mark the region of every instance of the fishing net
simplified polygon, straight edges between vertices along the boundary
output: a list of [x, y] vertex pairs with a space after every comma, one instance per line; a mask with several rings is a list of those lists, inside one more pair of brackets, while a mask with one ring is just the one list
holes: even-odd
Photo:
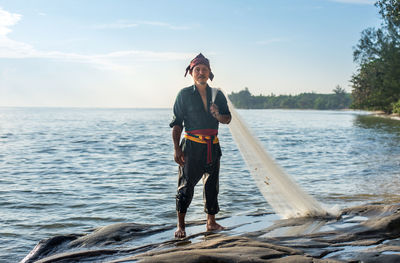
[[[328, 214], [315, 199], [301, 189], [299, 185], [287, 174], [283, 170], [280, 166], [276, 164], [263, 147], [256, 137], [252, 135], [245, 123], [237, 112], [227, 96], [226, 97], [232, 117], [229, 127], [231, 133], [244, 159], [255, 182], [263, 196], [277, 214], [284, 218], [311, 216], [324, 216]], [[218, 90], [213, 88], [212, 98], [214, 102]]]

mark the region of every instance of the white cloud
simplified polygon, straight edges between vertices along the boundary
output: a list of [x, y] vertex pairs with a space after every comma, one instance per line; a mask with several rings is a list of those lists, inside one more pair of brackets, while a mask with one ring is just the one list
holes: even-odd
[[37, 58], [61, 60], [80, 63], [91, 64], [98, 68], [107, 70], [124, 71], [130, 71], [138, 61], [160, 61], [183, 60], [189, 60], [193, 55], [192, 53], [164, 52], [156, 52], [144, 50], [130, 50], [118, 51], [102, 54], [95, 54], [87, 55], [76, 53], [71, 53], [56, 51], [40, 51], [27, 44], [8, 39], [4, 42], [0, 41], [0, 58], [13, 58], [17, 59], [30, 58]]
[[117, 51], [104, 54], [83, 55], [83, 54], [59, 52], [58, 51], [44, 52], [39, 52], [35, 57], [41, 58], [56, 59], [69, 61], [74, 62], [91, 64], [101, 69], [120, 71], [132, 71], [134, 68], [136, 63], [140, 61], [160, 61], [183, 60], [187, 60], [194, 55], [190, 53], [164, 52], [157, 52], [142, 50], [126, 50], [124, 51]]
[[[0, 8], [0, 58], [10, 58], [14, 59], [35, 58], [52, 59], [91, 64], [98, 68], [117, 71], [132, 70], [136, 61], [159, 61], [182, 60], [187, 60], [194, 55], [190, 53], [166, 52], [156, 52], [144, 50], [128, 50], [118, 51], [102, 54], [94, 54], [88, 55], [76, 53], [70, 53], [59, 51], [43, 51], [35, 49], [32, 45], [23, 42], [12, 40], [6, 35], [13, 30], [9, 28], [13, 26], [21, 19], [22, 15], [8, 12]], [[129, 26], [127, 23], [125, 26]]]
[[22, 15], [18, 14], [14, 14], [6, 11], [0, 7], [0, 37], [4, 37], [5, 36], [12, 31], [8, 28], [16, 24], [21, 19]]
[[375, 0], [330, 0], [330, 1], [343, 3], [352, 4], [364, 4], [371, 5], [375, 3], [377, 1]]
[[40, 51], [27, 44], [8, 39], [7, 42], [0, 41], [0, 58], [13, 58], [17, 59], [30, 58], [37, 58], [61, 60], [80, 63], [91, 64], [98, 68], [107, 70], [124, 71], [130, 71], [138, 61], [161, 61], [184, 60], [190, 59], [193, 55], [192, 53], [164, 52], [156, 52], [144, 50], [130, 50], [118, 51], [102, 54], [95, 54], [87, 55], [76, 53], [71, 53], [56, 51]]
[[138, 24], [154, 26], [165, 27], [172, 30], [187, 30], [190, 28], [186, 26], [175, 26], [167, 23], [156, 21], [142, 21]]
[[35, 57], [39, 55], [39, 52], [34, 49], [31, 45], [25, 43], [12, 40], [5, 36], [0, 36], [0, 58], [22, 58]]
[[8, 58], [6, 57], [20, 58], [28, 56], [31, 56], [36, 53], [32, 46], [21, 42], [15, 41], [11, 39], [6, 35], [13, 31], [9, 28], [17, 24], [20, 19], [21, 19], [22, 15], [18, 14], [11, 13], [6, 11], [0, 7], [0, 58]]
[[126, 51], [117, 51], [102, 55], [98, 55], [95, 57], [104, 58], [124, 58], [135, 57], [139, 58], [143, 60], [183, 60], [189, 58], [194, 55], [192, 53], [188, 53], [166, 52], [155, 52], [151, 51], [135, 50], [128, 50]]
[[268, 45], [274, 43], [287, 42], [287, 40], [286, 39], [278, 38], [272, 38], [270, 39], [257, 41], [256, 44], [259, 45]]
[[123, 29], [136, 27], [139, 25], [136, 23], [132, 23], [120, 21], [119, 21], [115, 23], [107, 24], [97, 25], [92, 28], [99, 29]]
[[151, 26], [162, 27], [167, 28], [171, 30], [187, 30], [190, 28], [186, 26], [176, 26], [168, 23], [157, 21], [143, 21], [135, 22], [123, 21], [121, 20], [114, 23], [97, 25], [93, 26], [93, 28], [98, 29], [123, 29], [132, 28], [140, 26]]

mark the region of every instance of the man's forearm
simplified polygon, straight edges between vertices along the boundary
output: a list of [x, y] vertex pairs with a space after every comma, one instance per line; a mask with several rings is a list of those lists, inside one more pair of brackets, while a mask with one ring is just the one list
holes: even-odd
[[182, 127], [177, 125], [173, 126], [172, 132], [172, 136], [174, 145], [174, 149], [180, 148], [179, 147], [181, 134], [182, 132]]
[[231, 120], [231, 114], [221, 115], [222, 114], [218, 114], [217, 113], [216, 118], [220, 123], [227, 124], [229, 124]]

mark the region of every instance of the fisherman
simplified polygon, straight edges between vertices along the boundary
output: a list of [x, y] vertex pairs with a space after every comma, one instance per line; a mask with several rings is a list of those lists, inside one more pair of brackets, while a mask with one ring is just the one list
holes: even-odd
[[[193, 77], [194, 85], [182, 89], [177, 95], [173, 109], [174, 117], [170, 124], [174, 146], [174, 156], [175, 162], [179, 164], [178, 183], [178, 188], [176, 198], [176, 206], [178, 222], [175, 237], [181, 238], [186, 236], [185, 227], [185, 216], [188, 208], [192, 200], [195, 186], [202, 177], [203, 179], [203, 190], [204, 210], [207, 215], [207, 222], [206, 227], [207, 231], [220, 230], [225, 229], [215, 221], [215, 216], [219, 211], [218, 201], [220, 158], [222, 154], [217, 135], [219, 123], [229, 124], [231, 120], [231, 115], [224, 94], [219, 90], [216, 95], [215, 101], [212, 101], [212, 90], [207, 83], [208, 79], [213, 80], [214, 76], [211, 70], [209, 60], [200, 54], [194, 58], [186, 69], [185, 78], [188, 72]], [[180, 143], [183, 126], [185, 129], [185, 133], [184, 137]]]

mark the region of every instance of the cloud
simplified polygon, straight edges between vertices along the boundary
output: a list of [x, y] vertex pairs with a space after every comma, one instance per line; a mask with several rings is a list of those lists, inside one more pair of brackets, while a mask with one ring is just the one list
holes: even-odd
[[21, 19], [22, 15], [18, 14], [14, 14], [6, 11], [0, 7], [0, 37], [4, 37], [13, 30], [8, 28], [16, 24]]
[[165, 27], [172, 30], [186, 30], [190, 29], [189, 27], [185, 26], [175, 26], [167, 23], [156, 21], [142, 21], [138, 24], [146, 25], [162, 27]]
[[121, 20], [114, 23], [97, 25], [93, 26], [93, 28], [98, 29], [124, 29], [137, 27], [142, 26], [148, 26], [163, 27], [172, 30], [186, 30], [190, 29], [189, 27], [185, 26], [176, 26], [168, 23], [157, 21], [141, 21], [135, 22], [123, 21]]
[[350, 4], [361, 4], [372, 5], [377, 1], [375, 0], [330, 0], [330, 1], [343, 3]]
[[139, 25], [136, 23], [131, 23], [120, 21], [119, 21], [115, 23], [107, 24], [97, 25], [93, 26], [93, 28], [98, 29], [123, 29], [136, 27]]
[[0, 58], [12, 58], [16, 59], [33, 58], [48, 59], [61, 60], [86, 64], [90, 64], [100, 69], [119, 71], [130, 71], [134, 66], [134, 64], [140, 61], [162, 61], [183, 60], [187, 60], [193, 56], [193, 53], [166, 52], [157, 52], [145, 50], [130, 50], [116, 51], [103, 54], [92, 54], [88, 55], [76, 53], [70, 53], [58, 51], [43, 51], [37, 50], [30, 45], [20, 42], [14, 41], [10, 39], [6, 39], [6, 41], [0, 41]]
[[9, 28], [17, 24], [20, 19], [21, 19], [22, 15], [18, 14], [11, 13], [6, 11], [0, 7], [0, 58], [6, 58], [10, 56], [15, 58], [19, 58], [27, 56], [31, 56], [36, 52], [30, 45], [10, 39], [7, 35], [13, 31]]
[[5, 36], [0, 36], [0, 58], [22, 58], [35, 57], [39, 56], [39, 52], [34, 49], [31, 45], [21, 42], [12, 40]]
[[[18, 59], [33, 58], [49, 59], [69, 61], [73, 62], [90, 64], [101, 69], [121, 71], [130, 70], [134, 67], [134, 63], [138, 61], [161, 61], [182, 60], [186, 60], [192, 57], [193, 53], [167, 52], [156, 52], [145, 50], [130, 50], [116, 51], [103, 54], [91, 54], [89, 55], [76, 53], [57, 51], [44, 51], [35, 49], [32, 45], [22, 42], [13, 40], [6, 35], [12, 31], [10, 28], [18, 23], [22, 16], [22, 15], [8, 12], [0, 8], [0, 58]], [[125, 26], [129, 26], [127, 23]]]
[[255, 42], [257, 45], [267, 45], [275, 43], [286, 42], [288, 41], [286, 39], [278, 38], [270, 38], [272, 39], [262, 40]]
[[83, 55], [83, 54], [59, 52], [58, 51], [44, 52], [39, 52], [37, 55], [38, 58], [44, 58], [62, 60], [81, 63], [91, 64], [101, 69], [119, 71], [130, 71], [134, 68], [136, 63], [140, 61], [162, 61], [183, 60], [187, 60], [194, 55], [190, 53], [166, 52], [157, 52], [142, 50], [125, 50], [123, 51], [117, 51], [104, 54]]

